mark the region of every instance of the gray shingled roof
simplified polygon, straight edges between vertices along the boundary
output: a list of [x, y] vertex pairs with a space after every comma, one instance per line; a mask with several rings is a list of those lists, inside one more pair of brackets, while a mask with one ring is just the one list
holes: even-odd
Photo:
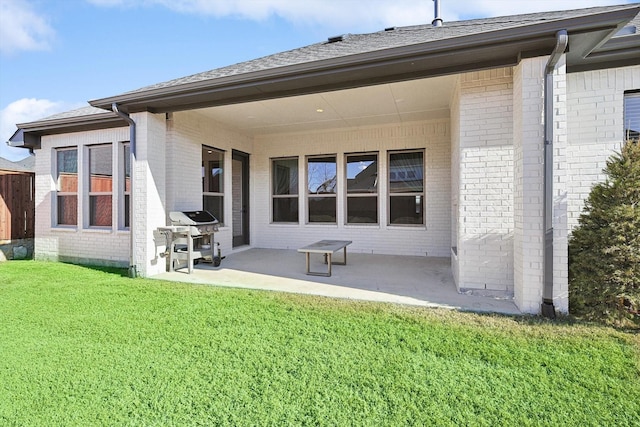
[[423, 25], [402, 27], [366, 34], [349, 34], [344, 36], [342, 41], [333, 43], [323, 42], [208, 71], [159, 83], [124, 93], [122, 95], [133, 94], [158, 89], [168, 88], [186, 84], [260, 71], [365, 53], [439, 40], [448, 39], [469, 35], [525, 26], [545, 22], [594, 14], [613, 10], [617, 7], [630, 6], [626, 5], [588, 8], [564, 11], [536, 13], [452, 22], [445, 22], [441, 28], [430, 25]]
[[30, 156], [25, 159], [15, 162], [13, 162], [7, 159], [0, 157], [0, 171], [23, 172], [34, 172], [34, 162], [35, 164], [34, 156]]
[[68, 111], [55, 114], [38, 120], [39, 121], [43, 121], [63, 119], [68, 119], [78, 117], [82, 117], [91, 115], [109, 113], [109, 111], [91, 106], [88, 106]]

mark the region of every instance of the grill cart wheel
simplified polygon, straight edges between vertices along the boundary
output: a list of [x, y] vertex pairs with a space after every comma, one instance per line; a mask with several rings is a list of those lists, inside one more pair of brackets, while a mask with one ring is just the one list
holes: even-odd
[[216, 267], [220, 266], [221, 262], [221, 257], [219, 256], [214, 256], [212, 262], [214, 267]]

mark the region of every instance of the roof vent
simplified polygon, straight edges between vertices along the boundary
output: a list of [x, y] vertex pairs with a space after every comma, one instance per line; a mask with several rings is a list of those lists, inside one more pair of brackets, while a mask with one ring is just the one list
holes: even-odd
[[616, 33], [614, 37], [616, 37], [630, 35], [636, 34], [637, 29], [636, 28], [636, 27], [632, 25], [633, 26], [628, 26], [623, 28]]
[[334, 43], [343, 41], [345, 37], [343, 36], [345, 35], [339, 35], [337, 36], [329, 37], [328, 39], [328, 43]]
[[392, 31], [396, 30], [396, 27], [388, 27], [383, 30], [386, 32]]
[[432, 20], [432, 25], [435, 27], [439, 27], [443, 25], [443, 21], [440, 17], [440, 7], [439, 0], [433, 0], [434, 2], [434, 15], [435, 17], [433, 21]]

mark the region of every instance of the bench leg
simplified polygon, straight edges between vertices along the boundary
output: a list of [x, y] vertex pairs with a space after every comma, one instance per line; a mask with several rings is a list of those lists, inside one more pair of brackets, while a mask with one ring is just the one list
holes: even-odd
[[342, 262], [334, 261], [333, 263], [337, 265], [346, 265], [347, 263], [347, 249], [346, 245], [343, 249], [343, 260]]
[[306, 252], [306, 274], [308, 275], [317, 276], [330, 277], [332, 272], [332, 260], [331, 253], [324, 254], [325, 263], [327, 264], [328, 268], [327, 273], [321, 272], [314, 272], [310, 271], [310, 252]]

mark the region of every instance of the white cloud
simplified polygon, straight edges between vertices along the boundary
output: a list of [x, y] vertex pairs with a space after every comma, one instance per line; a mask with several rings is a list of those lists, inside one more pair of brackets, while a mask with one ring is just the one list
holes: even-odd
[[55, 31], [48, 23], [45, 18], [37, 14], [26, 0], [0, 0], [0, 52], [4, 54], [9, 54], [24, 50], [45, 50], [49, 49], [50, 43], [55, 35]]
[[13, 102], [0, 111], [0, 156], [12, 160], [17, 160], [25, 157], [29, 154], [27, 150], [13, 147], [9, 147], [6, 143], [17, 129], [16, 124], [25, 123], [36, 120], [61, 112], [70, 110], [87, 104], [75, 104], [64, 102], [57, 102], [44, 99], [24, 98]]
[[533, 1], [511, 0], [478, 0], [474, 1], [460, 0], [443, 0], [441, 3], [441, 11], [444, 19], [452, 21], [463, 19], [469, 19], [470, 16], [477, 17], [486, 17], [503, 16], [538, 12], [577, 9], [590, 7], [618, 5], [625, 3], [633, 3], [638, 1], [630, 0], [537, 0]]
[[[161, 6], [181, 13], [206, 15], [217, 17], [234, 17], [259, 21], [275, 15], [297, 25], [317, 25], [345, 29], [352, 32], [377, 30], [389, 26], [398, 26], [430, 23], [434, 16], [434, 3], [428, 0], [245, 0], [86, 0], [96, 5], [128, 7], [147, 6]], [[625, 0], [537, 0], [533, 1], [511, 0], [441, 0], [441, 15], [446, 22], [472, 17], [487, 17], [545, 11], [569, 9], [625, 3]]]

